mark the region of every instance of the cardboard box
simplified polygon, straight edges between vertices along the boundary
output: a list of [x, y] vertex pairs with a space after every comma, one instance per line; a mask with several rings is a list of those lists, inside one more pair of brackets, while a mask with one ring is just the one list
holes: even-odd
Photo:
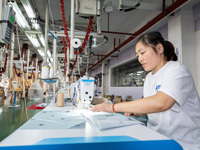
[[115, 103], [121, 103], [122, 101], [122, 100], [121, 96], [116, 96], [115, 101]]
[[92, 105], [96, 105], [104, 102], [108, 102], [108, 99], [103, 97], [94, 97], [92, 102], [91, 103]]
[[133, 100], [132, 96], [127, 96], [126, 99], [126, 101], [132, 101]]
[[113, 102], [114, 98], [114, 95], [106, 95], [106, 98], [111, 101]]
[[118, 103], [125, 102], [125, 100], [121, 98], [123, 97], [121, 96], [116, 96], [115, 103]]

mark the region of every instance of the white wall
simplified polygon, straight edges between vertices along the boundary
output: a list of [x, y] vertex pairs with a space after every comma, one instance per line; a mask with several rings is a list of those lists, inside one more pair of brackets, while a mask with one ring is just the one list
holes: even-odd
[[181, 21], [182, 29], [181, 27], [182, 37], [182, 42], [183, 60], [183, 64], [184, 64], [190, 69], [196, 84], [197, 78], [197, 61], [196, 56], [197, 52], [196, 47], [196, 43], [195, 22], [193, 12], [193, 7], [189, 5], [190, 6], [184, 7], [181, 11]]
[[179, 61], [182, 62], [182, 40], [181, 25], [181, 17], [182, 16], [178, 15], [174, 17], [169, 20], [168, 25], [168, 40], [174, 45], [175, 49], [178, 49], [180, 54], [179, 57]]
[[129, 95], [132, 96], [133, 100], [141, 98], [143, 95], [143, 87], [110, 87], [110, 92], [111, 96], [113, 94], [116, 96], [120, 96], [125, 97]]
[[197, 56], [196, 54], [197, 61], [197, 65], [198, 63], [197, 68], [197, 78], [196, 85], [199, 95], [200, 93], [200, 30], [196, 32], [196, 44]]
[[172, 42], [174, 45], [176, 50], [178, 48], [181, 54], [179, 57], [180, 61], [188, 67], [194, 79], [196, 86], [198, 89], [199, 92], [199, 88], [197, 76], [198, 72], [197, 63], [197, 57], [196, 38], [195, 27], [195, 23], [193, 15], [193, 10], [192, 6], [189, 6], [182, 8], [180, 12], [176, 15], [170, 18], [168, 22], [168, 40]]

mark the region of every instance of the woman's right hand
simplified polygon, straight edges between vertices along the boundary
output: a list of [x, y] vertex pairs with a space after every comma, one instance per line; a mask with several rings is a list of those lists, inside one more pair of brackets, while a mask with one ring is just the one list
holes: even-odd
[[112, 107], [113, 104], [107, 103], [102, 103], [97, 105], [96, 105], [91, 108], [90, 110], [96, 112], [102, 111], [107, 112], [113, 112]]
[[124, 115], [129, 117], [132, 113], [124, 113]]

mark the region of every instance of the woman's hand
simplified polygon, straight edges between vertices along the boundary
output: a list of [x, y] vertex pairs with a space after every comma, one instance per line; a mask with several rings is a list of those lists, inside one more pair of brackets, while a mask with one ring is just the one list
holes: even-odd
[[144, 117], [148, 115], [144, 114], [140, 114], [132, 113], [126, 113], [128, 112], [124, 113], [124, 115], [129, 117], [130, 116], [132, 115], [138, 117], [142, 117], [143, 116]]
[[90, 110], [96, 112], [102, 111], [107, 112], [113, 112], [112, 108], [112, 104], [108, 103], [102, 103], [97, 105], [96, 105], [91, 108]]
[[133, 114], [131, 113], [124, 113], [124, 115], [129, 117], [129, 116]]

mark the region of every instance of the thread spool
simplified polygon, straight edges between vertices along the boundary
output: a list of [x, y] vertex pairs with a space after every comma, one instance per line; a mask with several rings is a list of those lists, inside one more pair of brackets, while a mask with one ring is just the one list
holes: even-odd
[[77, 48], [79, 48], [81, 45], [81, 40], [80, 40], [76, 38], [74, 38], [74, 40], [73, 38], [71, 42], [72, 46], [72, 47]]
[[52, 66], [50, 69], [50, 71], [49, 78], [53, 78], [54, 76], [54, 70]]
[[43, 66], [45, 67], [42, 67], [42, 71], [41, 78], [44, 79], [48, 79], [49, 75], [49, 68], [47, 66]]
[[70, 96], [70, 89], [66, 90], [68, 91], [67, 94], [67, 96]]
[[57, 95], [57, 104], [56, 102], [57, 107], [63, 107], [64, 105], [64, 94], [61, 92], [60, 91]]

